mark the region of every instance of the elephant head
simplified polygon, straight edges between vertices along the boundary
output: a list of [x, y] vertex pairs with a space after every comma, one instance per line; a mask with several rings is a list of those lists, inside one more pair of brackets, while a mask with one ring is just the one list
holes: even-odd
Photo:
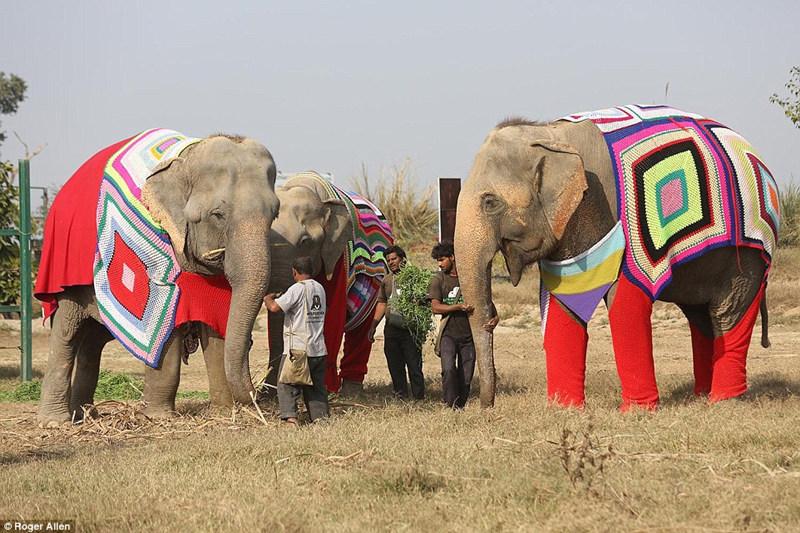
[[473, 304], [476, 310], [470, 318], [479, 365], [481, 405], [488, 408], [494, 403], [496, 379], [493, 352], [493, 335], [482, 327], [491, 317], [494, 309], [491, 292], [491, 273], [492, 259], [499, 250], [503, 254], [512, 283], [517, 285], [526, 266], [550, 255], [564, 236], [566, 227], [582, 200], [587, 187], [583, 160], [576, 148], [554, 137], [551, 129], [535, 124], [509, 123], [500, 125], [491, 132], [480, 149], [458, 200], [455, 236], [455, 247], [461, 285], [465, 300]]
[[263, 145], [253, 140], [236, 136], [217, 135], [207, 138], [183, 151], [181, 155], [157, 167], [142, 189], [142, 199], [156, 220], [160, 222], [170, 236], [178, 262], [183, 270], [207, 275], [224, 273], [232, 288], [232, 292], [225, 346], [225, 371], [234, 400], [244, 404], [251, 401], [250, 393], [254, 391], [250, 377], [248, 356], [252, 328], [270, 280], [269, 233], [272, 222], [278, 212], [279, 202], [274, 192], [276, 169], [272, 156]]
[[332, 198], [322, 183], [320, 177], [311, 173], [304, 173], [291, 178], [277, 192], [282, 208], [272, 227], [273, 265], [274, 290], [283, 290], [292, 282], [290, 266], [294, 257], [307, 256], [313, 259], [315, 276], [323, 271], [330, 280], [338, 260], [342, 256], [348, 241], [353, 238], [353, 227], [350, 214], [344, 202], [337, 198]]

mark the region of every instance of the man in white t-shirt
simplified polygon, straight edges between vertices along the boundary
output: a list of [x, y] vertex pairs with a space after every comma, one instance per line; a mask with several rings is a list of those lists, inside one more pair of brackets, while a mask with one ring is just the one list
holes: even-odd
[[267, 294], [264, 299], [267, 309], [271, 312], [284, 312], [282, 366], [291, 350], [306, 350], [310, 372], [313, 385], [309, 386], [278, 383], [278, 397], [281, 419], [292, 424], [298, 424], [297, 402], [302, 394], [312, 422], [329, 414], [327, 389], [325, 385], [326, 357], [327, 353], [323, 333], [326, 308], [326, 297], [324, 289], [321, 284], [311, 278], [313, 264], [310, 257], [299, 257], [292, 263], [292, 272], [295, 282], [284, 294], [277, 298], [275, 294]]

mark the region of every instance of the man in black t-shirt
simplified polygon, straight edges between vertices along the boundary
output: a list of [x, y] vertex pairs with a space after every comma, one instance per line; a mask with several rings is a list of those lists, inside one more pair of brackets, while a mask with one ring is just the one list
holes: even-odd
[[453, 245], [447, 242], [442, 242], [433, 247], [431, 254], [432, 258], [437, 261], [440, 271], [435, 274], [431, 280], [428, 296], [431, 302], [432, 313], [443, 315], [436, 346], [436, 353], [441, 357], [442, 375], [442, 383], [444, 402], [455, 409], [464, 408], [468, 398], [475, 365], [475, 351], [468, 316], [474, 310], [473, 306], [465, 303], [460, 289]]
[[386, 316], [386, 323], [384, 329], [384, 350], [395, 396], [402, 398], [408, 398], [409, 381], [412, 397], [416, 400], [423, 400], [425, 395], [425, 388], [423, 370], [423, 361], [421, 348], [414, 339], [402, 315], [392, 306], [402, 289], [395, 283], [395, 276], [402, 269], [406, 262], [406, 253], [400, 246], [394, 245], [387, 248], [384, 253], [390, 272], [384, 277], [378, 296], [372, 325], [368, 335], [369, 341], [373, 342], [376, 329], [381, 320]]

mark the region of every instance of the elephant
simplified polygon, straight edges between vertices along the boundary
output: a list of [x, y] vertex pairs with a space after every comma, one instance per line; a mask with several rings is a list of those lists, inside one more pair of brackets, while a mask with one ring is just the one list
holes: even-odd
[[[291, 264], [296, 257], [307, 256], [312, 258], [315, 277], [326, 289], [327, 309], [324, 329], [328, 357], [326, 385], [330, 392], [356, 393], [361, 390], [371, 349], [368, 333], [380, 283], [388, 270], [383, 252], [392, 242], [392, 232], [381, 211], [367, 200], [354, 193], [346, 193], [313, 171], [292, 175], [276, 192], [281, 203], [281, 211], [271, 227], [271, 269], [270, 292], [285, 291], [292, 283]], [[274, 334], [282, 329], [282, 313], [268, 313], [270, 364], [265, 383], [275, 385], [283, 344], [282, 336]], [[344, 337], [343, 356], [337, 370], [337, 358]]]
[[201, 139], [190, 138], [171, 130], [152, 129], [96, 152], [64, 185], [54, 200], [46, 221], [41, 265], [34, 291], [51, 323], [50, 350], [37, 419], [44, 426], [82, 417], [81, 406], [93, 403], [102, 349], [114, 337], [147, 364], [143, 398], [147, 415], [168, 416], [174, 413], [181, 363], [198, 339], [202, 346], [208, 374], [212, 407], [231, 407], [235, 402], [251, 403], [254, 392], [248, 362], [252, 328], [270, 280], [269, 231], [280, 206], [274, 188], [277, 167], [267, 147], [252, 139], [234, 135], [217, 134]]
[[494, 405], [496, 381], [492, 332], [482, 327], [492, 317], [491, 264], [498, 250], [503, 256], [512, 284], [516, 287], [526, 266], [538, 263], [548, 400], [559, 405], [583, 407], [588, 321], [601, 299], [606, 303], [617, 371], [620, 379], [623, 411], [635, 406], [654, 410], [659, 404], [653, 357], [651, 314], [654, 300], [676, 303], [689, 321], [693, 352], [694, 393], [712, 402], [740, 396], [746, 392], [746, 355], [758, 310], [762, 317], [762, 346], [768, 347], [765, 287], [776, 244], [780, 216], [777, 185], [759, 156], [741, 136], [713, 120], [665, 106], [626, 106], [572, 115], [547, 123], [510, 117], [491, 130], [477, 154], [457, 204], [455, 247], [464, 298], [476, 308], [470, 319], [479, 363], [481, 406]]

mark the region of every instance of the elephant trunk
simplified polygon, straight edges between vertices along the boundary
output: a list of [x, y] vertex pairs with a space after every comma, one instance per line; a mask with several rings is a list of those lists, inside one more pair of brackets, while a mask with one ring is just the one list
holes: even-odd
[[251, 403], [254, 392], [249, 369], [249, 355], [253, 325], [262, 305], [270, 280], [269, 239], [269, 220], [254, 218], [235, 225], [229, 236], [225, 259], [225, 272], [232, 288], [232, 292], [225, 343], [224, 364], [226, 376], [234, 401], [244, 404]]
[[461, 289], [466, 303], [473, 305], [475, 310], [469, 318], [476, 351], [479, 373], [481, 406], [485, 408], [493, 406], [496, 392], [496, 376], [493, 349], [493, 333], [485, 330], [484, 326], [496, 313], [491, 294], [491, 278], [492, 260], [498, 249], [494, 232], [487, 224], [480, 222], [478, 206], [473, 207], [459, 199], [454, 244]]

